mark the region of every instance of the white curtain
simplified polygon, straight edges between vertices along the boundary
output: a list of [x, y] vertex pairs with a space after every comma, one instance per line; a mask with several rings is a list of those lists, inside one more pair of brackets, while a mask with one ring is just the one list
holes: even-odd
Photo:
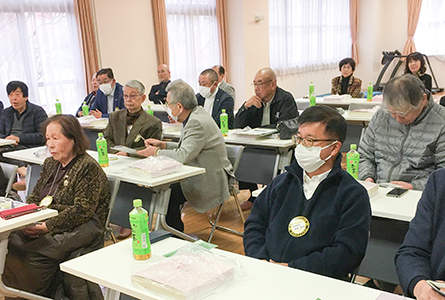
[[420, 13], [419, 20], [414, 38], [417, 51], [430, 56], [433, 55], [439, 59], [445, 61], [445, 2], [442, 0], [423, 0]]
[[219, 64], [219, 48], [215, 0], [165, 0], [166, 7], [169, 47], [169, 57], [172, 80], [180, 78], [189, 84], [196, 91], [198, 91], [198, 76], [202, 71], [215, 65]]
[[85, 96], [84, 78], [75, 16], [73, 8], [73, 0], [0, 0], [0, 99], [6, 107], [10, 105], [6, 91], [6, 84], [13, 80], [24, 81], [29, 87], [29, 101], [42, 106], [48, 113], [55, 112], [55, 102], [58, 98], [62, 104], [63, 113], [69, 113], [74, 114]]
[[269, 28], [270, 66], [280, 75], [285, 75], [334, 68], [338, 68], [338, 64], [341, 59], [351, 56], [351, 37], [349, 11], [349, 0], [269, 0]]

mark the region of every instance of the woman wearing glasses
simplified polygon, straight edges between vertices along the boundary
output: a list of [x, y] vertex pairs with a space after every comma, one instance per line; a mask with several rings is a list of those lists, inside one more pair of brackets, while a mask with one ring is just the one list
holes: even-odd
[[403, 188], [418, 190], [423, 190], [427, 181], [429, 174], [436, 169], [445, 167], [445, 109], [428, 98], [429, 93], [419, 78], [411, 75], [396, 77], [388, 82], [383, 92], [383, 108], [376, 112], [366, 130], [360, 145], [359, 151], [361, 155], [359, 166], [359, 179], [374, 182], [391, 182], [399, 185]]

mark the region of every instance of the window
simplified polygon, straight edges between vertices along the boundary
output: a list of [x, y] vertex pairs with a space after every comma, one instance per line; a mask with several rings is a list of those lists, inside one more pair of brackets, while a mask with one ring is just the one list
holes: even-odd
[[349, 12], [349, 0], [269, 0], [269, 26], [270, 66], [280, 75], [284, 75], [333, 68], [337, 67], [340, 60], [351, 55], [351, 40]]
[[436, 55], [445, 56], [445, 41], [443, 38], [445, 34], [445, 3], [441, 0], [423, 0], [415, 35], [414, 34], [414, 39], [417, 51], [427, 55]]
[[58, 98], [62, 104], [64, 113], [75, 113], [86, 93], [84, 83], [81, 57], [73, 5], [73, 0], [1, 0], [0, 5], [0, 42], [2, 46], [0, 53], [0, 98], [6, 107], [10, 105], [6, 93], [6, 84], [13, 80], [19, 80], [24, 82], [28, 85], [30, 102], [40, 105], [48, 112], [55, 112], [55, 102]]
[[173, 78], [181, 78], [197, 91], [198, 89], [198, 76], [202, 71], [215, 65], [219, 64], [219, 48], [215, 0], [165, 0], [168, 28], [170, 69]]

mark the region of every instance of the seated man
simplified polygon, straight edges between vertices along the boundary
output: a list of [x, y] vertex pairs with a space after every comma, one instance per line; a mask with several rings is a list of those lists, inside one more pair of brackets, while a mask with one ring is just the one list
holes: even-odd
[[[255, 94], [242, 105], [238, 111], [235, 118], [235, 128], [243, 128], [247, 126], [252, 128], [263, 127], [275, 127], [281, 121], [297, 118], [299, 114], [296, 103], [291, 93], [285, 91], [277, 86], [277, 81], [275, 72], [270, 68], [263, 68], [256, 73], [253, 83]], [[248, 189], [252, 192], [257, 189], [257, 183], [241, 182], [239, 184], [239, 189]], [[242, 209], [250, 209], [255, 198], [251, 197], [241, 205]]]
[[214, 121], [204, 109], [197, 105], [197, 101], [192, 88], [180, 79], [170, 83], [167, 88], [167, 100], [168, 112], [171, 118], [184, 123], [179, 143], [165, 142], [153, 139], [145, 140], [146, 149], [138, 151], [139, 155], [147, 156], [160, 155], [170, 157], [186, 165], [201, 167], [209, 171], [205, 173], [182, 180], [179, 184], [172, 185], [172, 191], [167, 216], [167, 224], [180, 231], [184, 231], [184, 225], [181, 219], [180, 205], [187, 201], [199, 212], [204, 212], [217, 206], [230, 198], [228, 186], [228, 181], [234, 178], [232, 165], [228, 159], [223, 136]]
[[144, 85], [140, 82], [136, 80], [131, 80], [124, 85], [123, 92], [124, 103], [126, 108], [112, 113], [109, 115], [109, 122], [105, 130], [104, 135], [107, 141], [108, 151], [120, 155], [127, 155], [127, 153], [114, 151], [110, 148], [117, 145], [121, 145], [133, 148], [144, 148], [144, 140], [150, 138], [160, 139], [162, 135], [162, 122], [157, 118], [149, 114], [143, 110], [142, 105], [146, 98]]
[[91, 108], [90, 114], [95, 116], [97, 118], [108, 118], [109, 114], [114, 111], [124, 108], [124, 102], [122, 96], [122, 85], [121, 85], [115, 81], [113, 72], [111, 68], [103, 68], [97, 72], [96, 77], [99, 85], [99, 89], [96, 95], [96, 99]]
[[203, 106], [206, 111], [210, 114], [215, 121], [219, 128], [220, 126], [220, 116], [222, 112], [222, 109], [225, 109], [228, 116], [228, 125], [229, 129], [233, 129], [234, 123], [234, 117], [233, 113], [234, 105], [234, 99], [228, 94], [221, 89], [218, 88], [217, 81], [218, 77], [216, 72], [211, 69], [206, 69], [200, 74], [199, 79], [199, 92], [196, 96], [198, 103], [198, 105]]
[[162, 64], [158, 66], [157, 72], [158, 78], [160, 83], [152, 86], [149, 95], [149, 100], [155, 103], [156, 104], [164, 104], [167, 93], [165, 89], [170, 82], [171, 77], [169, 68], [166, 64]]
[[369, 198], [367, 192], [362, 185], [341, 168], [342, 155], [340, 153], [341, 146], [345, 139], [347, 125], [345, 120], [335, 109], [325, 106], [314, 106], [305, 110], [298, 119], [300, 124], [295, 152], [296, 160], [287, 167], [287, 172], [276, 177], [260, 195], [255, 202], [250, 215], [246, 221], [244, 235], [244, 249], [247, 256], [335, 278], [344, 279], [360, 264], [365, 254], [371, 217]]
[[27, 166], [24, 162], [3, 157], [2, 153], [10, 151], [41, 146], [45, 144], [45, 139], [41, 131], [41, 123], [47, 119], [47, 114], [43, 108], [28, 101], [28, 88], [25, 83], [18, 81], [10, 81], [6, 88], [11, 106], [5, 109], [1, 115], [0, 120], [0, 138], [11, 140], [15, 140], [15, 144], [0, 147], [1, 161], [17, 165], [21, 167]]
[[419, 78], [411, 75], [407, 75], [400, 77], [395, 77], [387, 83], [383, 92], [383, 108], [377, 111], [368, 126], [361, 141], [359, 151], [361, 155], [359, 166], [359, 179], [374, 182], [391, 182], [399, 185], [403, 188], [418, 190], [423, 190], [430, 173], [438, 168], [445, 167], [445, 108], [428, 99], [428, 92]]
[[426, 282], [426, 280], [445, 280], [445, 258], [444, 254], [445, 218], [445, 208], [444, 204], [445, 194], [445, 169], [439, 169], [431, 174], [418, 204], [416, 214], [411, 222], [404, 241], [396, 255], [395, 262], [400, 283], [405, 294], [409, 297], [416, 297], [416, 299], [445, 299], [432, 289]]
[[93, 91], [87, 95], [81, 104], [77, 111], [77, 116], [79, 117], [83, 116], [83, 115], [82, 109], [84, 101], [88, 106], [90, 110], [91, 108], [91, 107], [95, 101], [97, 90], [98, 92], [99, 86], [99, 85], [97, 81], [96, 74], [94, 74], [92, 78], [91, 84]]
[[223, 66], [219, 65], [215, 65], [212, 69], [217, 73], [218, 77], [218, 88], [221, 89], [227, 93], [235, 100], [236, 98], [235, 90], [233, 86], [225, 81], [226, 76], [225, 75], [225, 70]]
[[331, 94], [335, 94], [339, 95], [348, 94], [355, 98], [360, 98], [361, 88], [362, 82], [360, 79], [353, 76], [353, 72], [355, 71], [355, 61], [351, 58], [346, 58], [341, 60], [339, 64], [339, 69], [342, 75], [333, 78], [331, 83], [332, 85]]

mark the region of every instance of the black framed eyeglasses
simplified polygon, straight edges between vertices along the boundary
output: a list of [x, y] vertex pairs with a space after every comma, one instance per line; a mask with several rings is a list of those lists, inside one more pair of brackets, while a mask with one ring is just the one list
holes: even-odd
[[304, 138], [297, 135], [294, 135], [292, 138], [295, 144], [299, 145], [300, 144], [308, 148], [310, 148], [312, 147], [314, 142], [327, 141], [338, 141], [334, 139], [320, 139]]

